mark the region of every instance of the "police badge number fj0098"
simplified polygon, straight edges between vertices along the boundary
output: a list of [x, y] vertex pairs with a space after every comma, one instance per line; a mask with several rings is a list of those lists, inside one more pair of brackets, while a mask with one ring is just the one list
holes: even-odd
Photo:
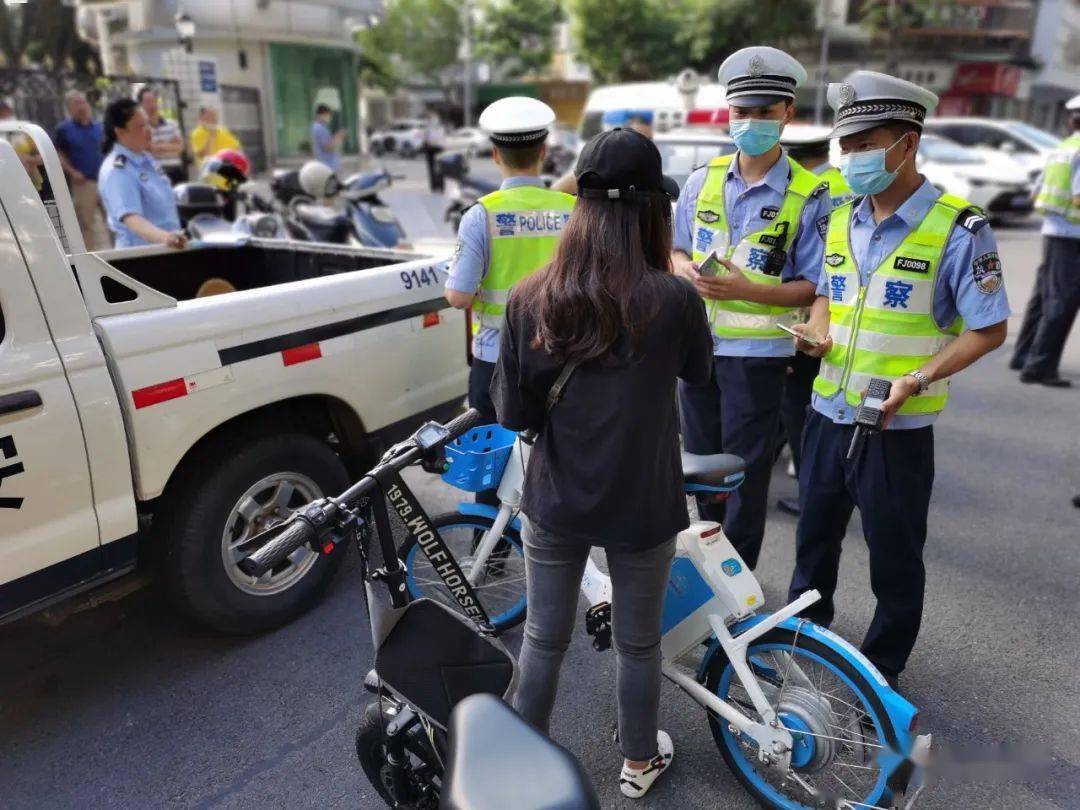
[[973, 261], [973, 279], [978, 290], [985, 294], [995, 293], [1000, 287], [1002, 283], [1002, 265], [997, 252], [989, 252], [979, 257]]

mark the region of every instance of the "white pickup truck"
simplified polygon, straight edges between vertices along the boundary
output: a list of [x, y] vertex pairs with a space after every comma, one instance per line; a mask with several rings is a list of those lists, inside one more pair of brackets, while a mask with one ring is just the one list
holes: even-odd
[[[464, 316], [444, 302], [445, 261], [399, 252], [254, 239], [242, 244], [175, 250], [153, 247], [86, 253], [54, 147], [40, 127], [20, 123], [0, 125], [0, 135], [18, 131], [35, 140], [54, 194], [43, 202], [7, 139], [0, 142], [0, 619], [14, 617], [120, 576], [153, 559], [175, 604], [196, 619], [228, 633], [256, 632], [289, 620], [315, 602], [340, 562], [340, 550], [325, 556], [302, 549], [279, 568], [256, 580], [239, 572], [235, 546], [313, 498], [338, 493], [386, 444], [406, 435], [427, 418], [446, 418], [462, 404], [467, 375]], [[234, 292], [196, 298], [206, 281]]]

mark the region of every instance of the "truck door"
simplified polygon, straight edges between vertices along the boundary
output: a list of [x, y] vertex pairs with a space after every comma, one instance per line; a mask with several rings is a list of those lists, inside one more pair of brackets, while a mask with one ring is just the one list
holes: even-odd
[[87, 453], [73, 396], [28, 269], [6, 214], [0, 209], [0, 616], [55, 594], [93, 577], [100, 568], [100, 541], [91, 488]]

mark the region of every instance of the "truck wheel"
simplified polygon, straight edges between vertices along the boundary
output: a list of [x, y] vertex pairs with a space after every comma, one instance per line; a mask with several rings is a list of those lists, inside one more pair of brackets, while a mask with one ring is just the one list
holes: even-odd
[[303, 547], [276, 568], [258, 579], [239, 571], [237, 546], [252, 536], [282, 521], [294, 510], [317, 498], [340, 493], [350, 483], [343, 463], [325, 443], [305, 434], [291, 434], [259, 438], [242, 444], [230, 443], [215, 448], [188, 463], [171, 489], [162, 517], [165, 545], [161, 568], [171, 597], [186, 614], [224, 633], [251, 634], [282, 625], [310, 608], [323, 593], [343, 557], [343, 546], [326, 556]]

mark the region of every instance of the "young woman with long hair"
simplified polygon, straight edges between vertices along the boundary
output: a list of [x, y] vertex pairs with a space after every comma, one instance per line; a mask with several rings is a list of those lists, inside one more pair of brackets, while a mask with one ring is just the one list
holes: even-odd
[[[661, 677], [660, 634], [662, 607], [677, 535], [689, 522], [682, 482], [676, 401], [676, 379], [704, 383], [711, 372], [712, 341], [701, 298], [689, 284], [670, 273], [671, 201], [678, 187], [662, 175], [660, 154], [649, 139], [631, 130], [618, 129], [598, 136], [584, 148], [576, 169], [579, 198], [551, 264], [516, 286], [510, 296], [492, 393], [500, 422], [511, 430], [539, 430], [526, 476], [523, 509], [528, 521], [524, 535], [529, 607], [515, 708], [546, 733], [556, 694], [559, 670], [571, 636], [586, 559], [592, 546], [604, 547], [613, 584], [613, 635], [617, 658], [616, 686], [623, 767], [619, 783], [625, 796], [641, 797], [672, 761], [671, 737], [656, 728]], [[546, 397], [568, 362], [576, 364], [558, 403], [548, 411]]]

